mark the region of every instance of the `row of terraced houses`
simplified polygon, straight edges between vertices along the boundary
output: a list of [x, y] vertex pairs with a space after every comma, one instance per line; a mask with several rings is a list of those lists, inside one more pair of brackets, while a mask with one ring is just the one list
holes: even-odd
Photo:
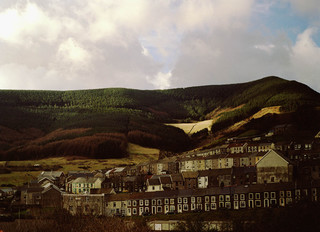
[[141, 164], [104, 170], [76, 172], [71, 171], [67, 174], [60, 172], [43, 172], [38, 179], [28, 185], [21, 188], [20, 200], [22, 204], [42, 206], [61, 206], [74, 214], [113, 215], [133, 216], [135, 215], [180, 213], [196, 211], [210, 211], [224, 209], [240, 210], [250, 208], [273, 207], [284, 207], [295, 203], [301, 200], [318, 201], [320, 192], [320, 160], [319, 137], [312, 141], [301, 143], [294, 142], [282, 143], [266, 143], [235, 141], [207, 150], [190, 152], [179, 155]]

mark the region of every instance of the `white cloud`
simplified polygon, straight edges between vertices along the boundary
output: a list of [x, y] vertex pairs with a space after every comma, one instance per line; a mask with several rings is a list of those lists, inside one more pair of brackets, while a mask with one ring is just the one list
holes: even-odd
[[303, 82], [318, 90], [320, 90], [320, 84], [319, 79], [320, 71], [320, 67], [319, 63], [320, 59], [320, 47], [314, 42], [312, 38], [313, 34], [317, 32], [317, 28], [308, 28], [302, 33], [298, 35], [297, 41], [295, 45], [294, 45], [292, 49], [291, 64], [292, 64], [291, 71], [291, 75], [295, 76], [296, 78], [305, 81]]
[[91, 57], [90, 53], [79, 44], [76, 40], [72, 38], [68, 38], [67, 40], [61, 43], [58, 49], [58, 53], [57, 56], [58, 60], [63, 62], [67, 64], [70, 64], [77, 67], [78, 68], [84, 68], [88, 66], [90, 61]]
[[148, 76], [146, 78], [148, 82], [152, 83], [155, 88], [158, 89], [166, 89], [170, 87], [171, 86], [170, 81], [171, 83], [172, 74], [171, 72], [163, 73], [164, 72], [159, 72], [152, 78]]
[[[319, 48], [312, 37], [315, 32], [315, 26], [299, 34], [297, 41], [292, 44], [284, 30], [281, 34], [264, 33], [267, 28], [252, 30], [252, 15], [259, 16], [256, 12], [269, 13], [278, 1], [256, 0], [217, 0], [169, 0], [161, 1], [139, 0], [94, 0], [88, 1], [74, 0], [66, 1], [44, 0], [14, 1], [5, 0], [0, 2], [0, 76], [0, 88], [69, 89], [115, 87], [124, 87], [144, 89], [177, 87], [199, 85], [230, 83], [247, 81], [270, 75], [279, 75], [285, 78], [298, 80], [318, 86], [317, 79], [320, 73], [319, 66], [315, 62], [319, 60]], [[301, 15], [313, 14], [315, 18], [319, 8], [314, 1], [283, 0], [282, 4], [289, 1]]]
[[9, 8], [0, 13], [0, 39], [4, 40], [11, 43], [15, 43], [27, 45], [28, 43], [32, 43], [38, 41], [43, 41], [52, 42], [57, 39], [60, 29], [60, 24], [53, 20], [43, 11], [36, 4], [28, 2], [25, 6]]

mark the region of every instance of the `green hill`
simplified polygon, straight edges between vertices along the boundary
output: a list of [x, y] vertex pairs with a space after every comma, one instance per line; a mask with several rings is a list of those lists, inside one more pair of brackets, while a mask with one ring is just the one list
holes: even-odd
[[[307, 86], [294, 81], [289, 81], [276, 77], [267, 77], [256, 81], [238, 84], [205, 86], [164, 90], [140, 90], [117, 88], [69, 91], [34, 91], [0, 90], [0, 159], [26, 159], [53, 156], [77, 155], [101, 158], [126, 156], [127, 143], [132, 142], [143, 146], [159, 148], [163, 150], [178, 152], [194, 148], [193, 138], [189, 138], [182, 130], [163, 124], [169, 122], [180, 121], [201, 120], [206, 118], [213, 109], [236, 107], [242, 105], [239, 109], [223, 114], [212, 127], [214, 131], [220, 130], [242, 119], [246, 118], [265, 107], [281, 105], [282, 112], [301, 112], [305, 109], [313, 109], [320, 104], [320, 94], [314, 91]], [[303, 113], [298, 116], [304, 118]]]

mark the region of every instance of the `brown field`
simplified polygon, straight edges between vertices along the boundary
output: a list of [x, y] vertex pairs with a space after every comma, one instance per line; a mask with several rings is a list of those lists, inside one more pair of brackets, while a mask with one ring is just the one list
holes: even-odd
[[[37, 160], [15, 161], [0, 161], [0, 167], [5, 165], [10, 166], [17, 166], [28, 167], [33, 166], [37, 164], [48, 167], [52, 166], [62, 166], [58, 170], [62, 171], [67, 172], [71, 170], [94, 170], [105, 169], [120, 166], [131, 165], [158, 159], [159, 153], [158, 149], [147, 148], [143, 147], [133, 144], [129, 144], [128, 150], [130, 154], [128, 157], [119, 159], [88, 159], [81, 157], [71, 156], [73, 157], [61, 157], [49, 158]], [[40, 171], [28, 171], [24, 172], [14, 172], [7, 174], [0, 174], [0, 185], [7, 184], [20, 185], [33, 179], [39, 175]]]

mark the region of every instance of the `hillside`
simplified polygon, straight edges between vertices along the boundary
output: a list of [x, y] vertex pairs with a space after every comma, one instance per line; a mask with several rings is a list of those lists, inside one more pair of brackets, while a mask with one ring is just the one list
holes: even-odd
[[[319, 113], [314, 108], [320, 105], [320, 94], [314, 91], [305, 85], [294, 81], [289, 81], [276, 77], [267, 77], [256, 81], [238, 84], [205, 86], [164, 90], [140, 90], [117, 88], [70, 91], [34, 91], [0, 90], [0, 155], [2, 160], [40, 158], [54, 156], [82, 156], [97, 158], [123, 157], [127, 156], [128, 143], [170, 151], [179, 152], [195, 148], [204, 137], [198, 135], [201, 131], [190, 137], [181, 129], [168, 125], [169, 123], [198, 121], [214, 119], [214, 123], [211, 129], [214, 134], [220, 132], [240, 121], [249, 118], [263, 108], [275, 106], [280, 106], [280, 113], [290, 115], [281, 119], [276, 119], [276, 123], [285, 122], [296, 124], [301, 129], [311, 129], [316, 130], [320, 128], [315, 116]], [[238, 128], [241, 132], [254, 126], [254, 120], [249, 120], [245, 127]], [[272, 121], [260, 128], [261, 131], [268, 130], [274, 123]]]

